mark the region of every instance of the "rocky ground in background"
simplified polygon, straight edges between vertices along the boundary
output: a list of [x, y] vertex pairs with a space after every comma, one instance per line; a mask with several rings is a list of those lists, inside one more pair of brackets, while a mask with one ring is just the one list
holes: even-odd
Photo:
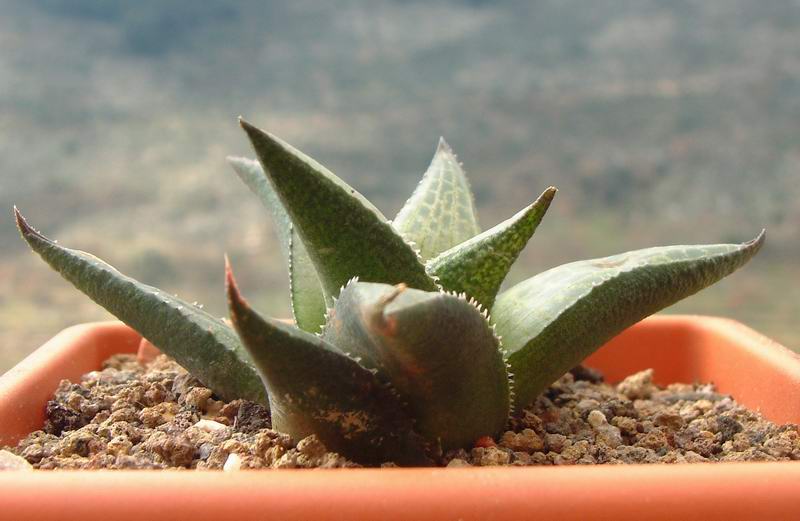
[[[328, 450], [313, 436], [298, 441], [271, 429], [268, 411], [253, 403], [239, 400], [227, 403], [216, 400], [211, 392], [170, 359], [162, 355], [144, 367], [131, 355], [117, 355], [108, 360], [102, 370], [86, 374], [79, 384], [63, 381], [47, 407], [47, 420], [43, 430], [32, 433], [15, 447], [0, 451], [0, 468], [77, 469], [187, 468], [236, 470], [246, 468], [326, 468], [359, 466]], [[662, 389], [652, 383], [652, 369], [634, 374], [615, 386], [604, 383], [599, 373], [579, 367], [557, 381], [496, 440], [487, 437], [477, 441], [475, 448], [446, 453], [439, 463], [444, 466], [612, 464], [800, 460], [800, 431], [796, 425], [775, 426], [707, 384], [674, 384]]]

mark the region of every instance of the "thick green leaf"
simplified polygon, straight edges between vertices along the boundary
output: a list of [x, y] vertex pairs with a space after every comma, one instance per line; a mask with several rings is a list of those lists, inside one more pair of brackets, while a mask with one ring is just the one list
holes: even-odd
[[337, 295], [341, 287], [355, 275], [366, 281], [393, 283], [403, 282], [412, 287], [433, 291], [438, 287], [427, 274], [424, 266], [416, 253], [394, 229], [381, 213], [359, 193], [318, 163], [278, 138], [259, 129], [242, 120], [241, 125], [248, 135], [264, 170], [287, 211], [313, 262], [327, 297]]
[[509, 356], [508, 360], [515, 378], [516, 406], [525, 406], [550, 384], [624, 329], [644, 318], [710, 285], [744, 265], [762, 246], [765, 236], [763, 231], [755, 240], [739, 245], [668, 246], [634, 251], [604, 258], [574, 262], [548, 270], [511, 288], [500, 295], [492, 311], [492, 316]]
[[244, 345], [248, 348], [269, 392], [273, 427], [292, 436], [296, 441], [315, 433], [328, 448], [358, 462], [373, 464], [390, 461], [403, 465], [429, 465], [423, 439], [414, 432], [411, 421], [402, 408], [396, 394], [372, 373], [319, 337], [273, 319], [263, 318], [250, 308], [239, 292], [232, 275], [228, 269], [227, 290], [232, 321]]
[[324, 324], [326, 309], [326, 305], [319, 279], [316, 271], [299, 236], [292, 231], [290, 247], [289, 267], [291, 300], [293, 315], [298, 326], [305, 331], [318, 333]]
[[441, 292], [429, 292], [382, 284], [353, 282], [344, 288], [329, 316], [322, 338], [345, 352], [392, 385], [407, 404], [407, 409], [416, 422], [416, 430], [428, 440], [439, 442], [444, 450], [469, 447], [481, 436], [496, 436], [506, 424], [510, 410], [509, 382], [507, 370], [498, 342], [484, 315], [465, 299]]
[[543, 218], [557, 190], [551, 186], [532, 204], [507, 220], [461, 244], [450, 249], [428, 262], [428, 272], [437, 277], [439, 282], [444, 289], [460, 293], [465, 293], [487, 308], [491, 308], [498, 291], [505, 277]]
[[292, 310], [296, 323], [301, 329], [312, 332], [317, 332], [323, 324], [326, 308], [321, 285], [313, 264], [302, 242], [293, 228], [291, 220], [259, 162], [239, 157], [227, 157], [237, 175], [260, 200], [270, 212], [276, 225], [280, 244], [289, 269]]
[[474, 208], [474, 200], [468, 181], [460, 164], [448, 144], [441, 138], [431, 163], [413, 194], [394, 219], [393, 226], [408, 240], [412, 241], [418, 247], [421, 257], [426, 260], [434, 257], [446, 250], [469, 239], [480, 232]]
[[134, 329], [165, 353], [169, 355], [225, 400], [245, 399], [268, 405], [266, 392], [257, 372], [248, 355], [241, 345], [234, 331], [220, 320], [195, 306], [151, 286], [146, 285], [122, 274], [101, 260], [85, 252], [65, 248], [48, 239], [29, 226], [21, 214], [15, 209], [17, 224], [25, 240], [47, 263], [67, 280], [97, 303]]

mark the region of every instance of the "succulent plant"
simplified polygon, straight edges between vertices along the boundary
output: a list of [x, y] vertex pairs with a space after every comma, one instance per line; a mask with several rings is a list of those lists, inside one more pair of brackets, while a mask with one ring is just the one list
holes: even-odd
[[58, 245], [33, 229], [15, 208], [18, 227], [31, 248], [74, 285], [180, 363], [224, 399], [250, 399], [270, 407], [274, 427], [298, 439], [314, 433], [330, 448], [365, 464], [393, 461], [403, 465], [431, 464], [442, 451], [469, 446], [481, 437], [498, 435], [512, 415], [531, 402], [546, 387], [619, 332], [643, 318], [721, 279], [747, 262], [764, 244], [764, 232], [744, 244], [657, 247], [555, 267], [499, 293], [502, 281], [543, 218], [557, 190], [551, 187], [530, 205], [503, 222], [480, 233], [469, 185], [459, 162], [443, 139], [416, 190], [392, 222], [358, 192], [317, 162], [275, 136], [241, 121], [259, 160], [228, 158], [236, 173], [272, 212], [288, 267], [294, 324], [257, 314], [241, 296], [226, 258], [227, 291], [232, 325], [180, 299], [124, 275], [94, 256]]

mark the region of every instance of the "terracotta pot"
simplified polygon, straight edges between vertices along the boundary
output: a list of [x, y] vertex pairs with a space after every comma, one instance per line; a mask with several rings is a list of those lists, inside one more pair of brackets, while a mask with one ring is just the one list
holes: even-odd
[[[673, 465], [592, 466], [510, 468], [239, 471], [234, 473], [173, 471], [45, 471], [0, 473], [0, 518], [29, 519], [133, 520], [172, 519], [283, 519], [619, 519], [800, 519], [800, 462]], [[778, 423], [800, 423], [800, 357], [734, 321], [708, 317], [656, 316], [637, 324], [610, 342], [587, 361], [602, 370], [611, 381], [652, 366], [659, 383], [709, 381], [744, 404]], [[81, 374], [93, 370], [112, 353], [136, 352], [141, 338], [118, 322], [76, 326], [62, 332], [0, 379], [0, 444], [10, 444], [42, 425], [44, 405], [61, 378], [77, 379]]]

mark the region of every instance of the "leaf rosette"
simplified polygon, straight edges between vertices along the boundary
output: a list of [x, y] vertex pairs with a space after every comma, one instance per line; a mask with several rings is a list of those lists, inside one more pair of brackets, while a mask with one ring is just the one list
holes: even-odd
[[287, 264], [294, 325], [263, 316], [251, 308], [238, 289], [229, 265], [225, 268], [231, 323], [214, 317], [195, 306], [123, 274], [93, 255], [56, 244], [34, 229], [15, 208], [18, 227], [28, 245], [68, 281], [173, 358], [224, 399], [248, 399], [270, 407], [274, 427], [298, 439], [314, 433], [332, 450], [369, 465], [391, 460], [403, 465], [431, 465], [442, 451], [470, 447], [479, 437], [499, 435], [511, 415], [525, 407], [554, 381], [628, 326], [714, 283], [746, 264], [764, 244], [764, 231], [748, 243], [657, 247], [557, 266], [500, 292], [504, 279], [542, 221], [557, 191], [552, 187], [507, 220], [481, 233], [470, 188], [460, 162], [442, 139], [419, 185], [392, 222], [361, 194], [322, 165], [274, 135], [241, 120], [258, 160], [229, 157], [233, 170], [271, 212]]

